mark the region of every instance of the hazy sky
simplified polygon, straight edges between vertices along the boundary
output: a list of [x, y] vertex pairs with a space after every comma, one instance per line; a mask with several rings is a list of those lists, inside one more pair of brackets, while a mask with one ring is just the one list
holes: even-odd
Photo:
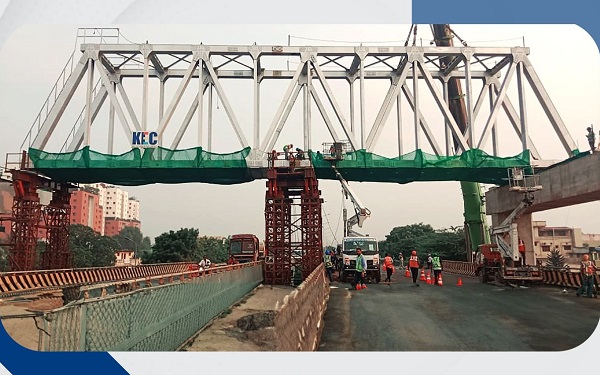
[[[598, 50], [592, 38], [578, 26], [562, 25], [505, 26], [501, 25], [453, 25], [454, 30], [472, 46], [519, 46], [523, 44], [531, 48], [530, 59], [573, 138], [582, 150], [588, 148], [584, 129], [592, 123], [600, 131], [600, 115], [597, 104], [600, 93], [600, 62]], [[265, 180], [240, 185], [226, 186], [195, 183], [175, 185], [154, 185], [123, 188], [140, 200], [143, 234], [154, 237], [165, 231], [186, 227], [198, 227], [201, 234], [224, 236], [235, 233], [255, 233], [264, 239], [264, 204]], [[7, 39], [0, 53], [0, 153], [3, 161], [5, 152], [17, 152], [20, 144], [75, 45], [76, 26], [27, 26], [19, 28]], [[289, 35], [292, 45], [356, 45], [360, 43], [379, 45], [403, 45], [410, 25], [272, 25], [140, 26], [117, 25], [125, 37], [133, 42], [205, 44], [287, 44]], [[462, 197], [458, 182], [424, 182], [407, 184], [365, 183], [350, 182], [362, 201], [373, 213], [360, 231], [383, 239], [393, 227], [422, 222], [437, 228], [463, 225]], [[548, 225], [581, 227], [584, 233], [600, 233], [600, 221], [596, 218], [600, 203], [591, 203], [534, 214], [534, 220], [546, 220]], [[338, 181], [320, 181], [325, 211], [323, 235], [326, 245], [340, 240], [342, 234], [341, 211], [343, 202], [351, 212], [351, 202], [343, 199]], [[565, 159], [565, 154], [531, 94], [527, 102], [531, 135], [544, 159]], [[276, 105], [269, 107], [269, 99], [281, 97], [288, 83], [281, 86], [273, 85], [272, 89], [262, 89], [263, 132], [269, 127], [271, 114], [277, 110]], [[293, 122], [297, 107], [277, 144], [277, 150], [285, 143], [301, 144], [301, 120]], [[390, 157], [397, 156], [394, 126], [388, 126], [381, 137], [376, 153]], [[252, 119], [252, 103], [241, 95], [228, 94], [238, 119]], [[387, 87], [372, 85], [366, 123], [373, 121]], [[236, 139], [226, 135], [219, 137], [216, 132], [214, 149], [218, 152], [230, 152], [240, 149]], [[507, 139], [501, 146], [502, 156], [514, 155], [520, 147], [517, 141]], [[429, 45], [431, 37], [428, 25], [419, 25], [418, 44]], [[223, 109], [215, 111], [215, 123], [225, 118]], [[405, 152], [412, 150], [413, 146], [405, 145]], [[405, 115], [409, 120], [412, 115], [406, 109]]]

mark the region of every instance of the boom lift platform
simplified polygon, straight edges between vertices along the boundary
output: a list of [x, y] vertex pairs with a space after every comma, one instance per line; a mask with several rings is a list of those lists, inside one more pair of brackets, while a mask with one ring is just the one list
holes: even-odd
[[497, 226], [492, 229], [491, 233], [495, 244], [481, 244], [476, 255], [476, 273], [482, 282], [493, 280], [499, 283], [542, 281], [542, 275], [539, 267], [526, 265], [524, 257], [524, 243], [519, 240], [517, 224], [517, 220], [522, 213], [534, 203], [534, 192], [543, 189], [539, 182], [539, 176], [532, 174], [527, 176], [522, 168], [510, 168], [508, 172], [509, 190], [518, 193], [522, 193], [524, 197], [520, 204]]

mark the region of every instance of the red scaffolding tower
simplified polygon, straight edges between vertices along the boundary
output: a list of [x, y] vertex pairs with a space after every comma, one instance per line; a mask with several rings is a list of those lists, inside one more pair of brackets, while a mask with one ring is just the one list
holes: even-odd
[[322, 201], [314, 169], [308, 159], [297, 160], [290, 154], [288, 159], [283, 159], [281, 154], [274, 152], [269, 155], [269, 166], [267, 172], [267, 177], [265, 201], [265, 247], [267, 254], [265, 261], [265, 283], [273, 285], [290, 285], [292, 280], [292, 266], [301, 268], [303, 278], [307, 277], [322, 261], [322, 228], [321, 205]]
[[[72, 268], [72, 257], [69, 248], [70, 193], [74, 185], [67, 183], [58, 183], [29, 170], [29, 161], [27, 153], [23, 152], [20, 156], [18, 167], [10, 169], [14, 193], [11, 217], [11, 239], [9, 245], [9, 271], [22, 271], [33, 270], [38, 268], [49, 269]], [[46, 246], [39, 263], [38, 261], [37, 247], [40, 228], [46, 229]], [[38, 193], [39, 188], [53, 193], [49, 206], [41, 205]], [[6, 165], [13, 164], [8, 162], [9, 157], [16, 154], [7, 154], [7, 160]]]

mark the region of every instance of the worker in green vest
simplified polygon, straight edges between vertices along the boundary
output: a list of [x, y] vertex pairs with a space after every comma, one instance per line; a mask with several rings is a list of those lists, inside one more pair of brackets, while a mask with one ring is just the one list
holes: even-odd
[[332, 281], [333, 283], [333, 273], [334, 267], [330, 250], [326, 248], [324, 256], [324, 262], [326, 270], [327, 275], [331, 283]]
[[434, 284], [438, 285], [438, 281], [440, 276], [442, 272], [442, 268], [441, 261], [438, 255], [437, 254], [433, 254], [432, 261], [432, 266], [434, 274]]
[[367, 264], [365, 257], [362, 254], [361, 248], [357, 247], [356, 250], [357, 257], [356, 260], [354, 280], [351, 286], [357, 290], [366, 289], [365, 279]]

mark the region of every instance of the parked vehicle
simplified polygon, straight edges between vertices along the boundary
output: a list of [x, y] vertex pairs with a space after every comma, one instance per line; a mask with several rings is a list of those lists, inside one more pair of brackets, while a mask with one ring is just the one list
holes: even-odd
[[258, 237], [252, 234], [234, 234], [229, 239], [229, 243], [228, 256], [233, 256], [237, 262], [242, 263], [257, 261], [263, 259], [264, 255], [261, 251], [261, 245]]

